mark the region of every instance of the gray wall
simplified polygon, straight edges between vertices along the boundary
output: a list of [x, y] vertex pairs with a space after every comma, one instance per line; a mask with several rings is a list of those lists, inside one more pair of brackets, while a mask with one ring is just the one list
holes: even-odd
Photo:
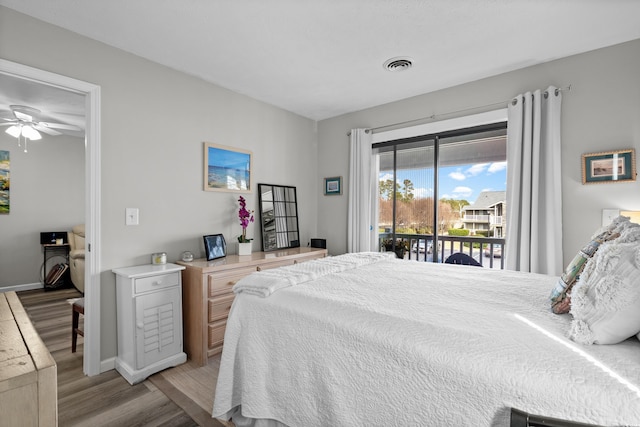
[[[455, 111], [467, 110], [463, 113], [445, 115], [443, 119], [506, 107], [506, 102], [515, 95], [529, 90], [544, 89], [550, 85], [561, 87], [572, 85], [572, 90], [563, 94], [562, 116], [562, 140], [563, 194], [563, 250], [565, 263], [571, 260], [575, 254], [588, 240], [601, 223], [601, 209], [606, 208], [620, 208], [640, 211], [640, 182], [590, 185], [581, 185], [581, 155], [585, 153], [630, 148], [640, 151], [640, 39], [631, 42], [562, 59], [396, 102], [322, 121], [318, 125], [318, 178], [341, 175], [345, 177], [343, 197], [319, 195], [318, 235], [327, 238], [330, 254], [346, 252], [346, 223], [348, 188], [348, 131], [353, 128], [372, 128]], [[501, 105], [471, 110], [467, 109], [496, 103]]]
[[[63, 135], [54, 137], [45, 135], [41, 140], [28, 142], [28, 152], [24, 153], [22, 148], [18, 148], [17, 140], [4, 132], [7, 127], [1, 127], [0, 132], [0, 150], [10, 151], [11, 183], [10, 197], [11, 209], [10, 213], [0, 215], [0, 288], [7, 286], [28, 284], [36, 286], [42, 281], [43, 251], [40, 245], [40, 232], [49, 231], [68, 231], [73, 225], [84, 223], [84, 139]], [[48, 268], [63, 259], [52, 260], [47, 264]]]
[[[105, 360], [116, 354], [115, 280], [111, 268], [150, 263], [150, 253], [166, 250], [169, 262], [177, 260], [182, 251], [189, 250], [203, 257], [202, 235], [222, 232], [229, 243], [230, 254], [236, 251], [233, 243], [241, 231], [237, 218], [237, 193], [203, 192], [203, 141], [252, 150], [254, 185], [261, 182], [296, 186], [299, 200], [299, 215], [302, 245], [316, 235], [318, 189], [316, 160], [317, 144], [315, 122], [110, 47], [7, 9], [0, 7], [0, 54], [4, 59], [96, 84], [101, 86], [101, 182], [102, 186], [101, 231], [101, 359]], [[126, 207], [140, 208], [140, 226], [125, 226]], [[249, 208], [257, 209], [258, 196], [255, 190], [246, 196]], [[260, 227], [253, 223], [248, 230], [249, 237], [259, 237]], [[71, 221], [60, 215], [60, 225], [71, 226]], [[259, 250], [261, 242], [257, 238], [252, 248]]]

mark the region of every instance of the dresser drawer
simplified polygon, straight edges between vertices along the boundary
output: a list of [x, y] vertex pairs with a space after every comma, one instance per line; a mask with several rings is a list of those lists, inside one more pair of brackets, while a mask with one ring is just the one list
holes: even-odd
[[178, 272], [167, 274], [140, 278], [134, 279], [135, 283], [135, 292], [136, 294], [155, 290], [174, 286], [178, 286], [180, 283], [180, 273]]
[[257, 271], [259, 271], [276, 268], [284, 266], [288, 266], [293, 265], [297, 263], [296, 260], [292, 260], [290, 259], [288, 260], [276, 261], [263, 264], [257, 267]]
[[219, 321], [208, 325], [208, 348], [212, 348], [222, 346], [224, 340], [224, 336], [226, 327], [226, 318], [225, 320]]
[[211, 323], [220, 320], [225, 320], [228, 316], [229, 312], [235, 296], [235, 294], [231, 293], [230, 294], [212, 299], [209, 299], [208, 304], [209, 307], [208, 312], [208, 321]]
[[207, 275], [208, 287], [208, 297], [215, 297], [229, 293], [234, 285], [242, 278], [258, 270], [254, 267], [252, 268], [247, 268], [235, 270], [232, 274], [225, 275], [217, 274], [211, 274]]

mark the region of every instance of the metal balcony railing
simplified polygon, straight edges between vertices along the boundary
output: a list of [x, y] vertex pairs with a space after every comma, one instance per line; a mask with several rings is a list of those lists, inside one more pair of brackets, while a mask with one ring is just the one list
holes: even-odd
[[464, 253], [472, 257], [484, 267], [504, 269], [504, 259], [503, 255], [505, 238], [495, 238], [460, 236], [436, 236], [437, 245], [434, 246], [434, 235], [396, 234], [394, 239], [393, 233], [380, 233], [379, 238], [380, 249], [395, 251], [398, 258], [409, 260], [428, 262], [444, 262], [449, 255], [458, 252]]
[[462, 219], [463, 221], [480, 222], [489, 222], [490, 216], [488, 215], [465, 215]]

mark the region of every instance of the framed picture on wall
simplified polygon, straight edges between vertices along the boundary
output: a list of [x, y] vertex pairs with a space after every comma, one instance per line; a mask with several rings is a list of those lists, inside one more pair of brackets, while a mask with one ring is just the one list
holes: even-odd
[[204, 142], [204, 191], [217, 191], [248, 192], [252, 191], [251, 183], [252, 167], [252, 151]]
[[10, 214], [10, 151], [0, 150], [0, 214]]
[[621, 150], [583, 154], [582, 157], [582, 184], [600, 183], [621, 182], [636, 181], [635, 153], [634, 149], [628, 149], [626, 150]]
[[342, 194], [342, 177], [332, 177], [324, 179], [324, 195], [338, 195]]

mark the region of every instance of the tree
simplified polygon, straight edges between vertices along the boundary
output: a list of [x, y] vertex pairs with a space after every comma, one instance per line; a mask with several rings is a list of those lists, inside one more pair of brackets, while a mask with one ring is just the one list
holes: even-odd
[[402, 195], [401, 200], [404, 202], [411, 202], [414, 198], [414, 193], [413, 195], [414, 186], [410, 179], [405, 179], [403, 182]]
[[470, 205], [470, 204], [467, 200], [463, 199], [443, 199], [445, 198], [441, 199], [440, 200], [441, 203], [448, 203], [453, 211], [458, 213], [461, 217], [462, 216], [462, 212], [464, 207]]
[[398, 185], [396, 182], [394, 187], [394, 181], [390, 179], [385, 180], [379, 180], [379, 194], [381, 199], [386, 200], [392, 200], [392, 196], [395, 188], [396, 193], [398, 193], [400, 189], [399, 183]]

